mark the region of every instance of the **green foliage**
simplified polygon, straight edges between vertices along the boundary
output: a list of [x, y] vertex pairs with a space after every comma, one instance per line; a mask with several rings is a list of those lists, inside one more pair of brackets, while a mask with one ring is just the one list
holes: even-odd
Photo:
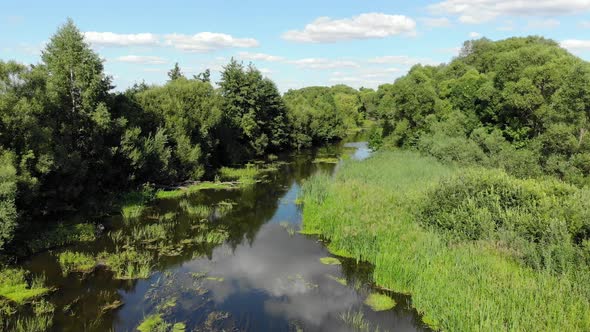
[[392, 309], [396, 304], [395, 300], [388, 296], [384, 294], [376, 293], [371, 293], [367, 298], [364, 303], [370, 307], [375, 311], [383, 311]]
[[[471, 171], [442, 164], [433, 158], [406, 151], [387, 152], [382, 151], [363, 161], [346, 161], [331, 182], [326, 174], [312, 178], [303, 185], [303, 231], [323, 234], [330, 242], [330, 248], [348, 253], [354, 258], [371, 262], [375, 267], [373, 278], [377, 285], [412, 295], [412, 302], [427, 324], [436, 329], [453, 331], [492, 330], [589, 330], [588, 277], [588, 266], [571, 260], [566, 264], [555, 264], [562, 259], [569, 259], [568, 244], [558, 242], [578, 232], [588, 219], [587, 192], [556, 181], [538, 182], [519, 180], [497, 171]], [[454, 214], [454, 218], [441, 219], [460, 230], [473, 219], [480, 220], [487, 214], [499, 216], [510, 211], [514, 218], [503, 218], [505, 223], [515, 223], [526, 234], [535, 234], [533, 242], [543, 252], [543, 262], [553, 262], [549, 269], [534, 269], [527, 262], [514, 257], [522, 257], [514, 248], [527, 248], [526, 236], [504, 233], [503, 237], [482, 238], [475, 240], [464, 237], [450, 237], [449, 233], [422, 220], [431, 205], [435, 206], [429, 220], [434, 222], [447, 211]], [[578, 239], [580, 253], [590, 247], [587, 240]], [[560, 273], [551, 273], [556, 266], [562, 266]], [[486, 211], [498, 205], [498, 212]], [[468, 216], [460, 211], [470, 208]], [[531, 208], [536, 203], [540, 211]], [[521, 243], [522, 247], [507, 244]]]
[[4, 246], [8, 242], [12, 239], [16, 225], [17, 213], [15, 204], [17, 188], [16, 183], [16, 170], [13, 164], [13, 157], [11, 153], [3, 152], [0, 148], [0, 251]]
[[143, 279], [148, 278], [151, 274], [152, 262], [153, 258], [151, 254], [147, 252], [140, 252], [131, 248], [120, 252], [112, 253], [104, 252], [98, 255], [98, 260], [112, 270], [116, 279]]
[[73, 252], [68, 250], [63, 252], [59, 254], [59, 263], [61, 267], [63, 275], [67, 275], [71, 272], [83, 272], [85, 273], [94, 270], [96, 263], [96, 259], [91, 255], [80, 252]]
[[274, 151], [284, 148], [289, 143], [288, 139], [289, 129], [287, 121], [287, 110], [279, 92], [275, 85], [270, 79], [264, 78], [260, 71], [251, 65], [246, 68], [240, 63], [233, 59], [221, 72], [220, 91], [223, 101], [224, 126], [221, 135], [224, 150], [230, 161], [238, 161], [252, 155], [261, 155], [267, 152]]
[[141, 323], [137, 328], [138, 331], [143, 332], [168, 332], [169, 324], [164, 321], [160, 314], [153, 314], [144, 318], [144, 319]]
[[587, 134], [590, 127], [590, 65], [569, 53], [554, 42], [540, 37], [509, 38], [495, 42], [485, 39], [466, 42], [460, 55], [449, 64], [436, 67], [416, 66], [393, 84], [382, 85], [377, 92], [379, 117], [381, 121], [381, 136], [375, 131], [371, 140], [376, 147], [388, 141], [398, 146], [416, 147], [442, 160], [504, 168], [507, 172], [520, 177], [535, 177], [546, 173], [580, 186], [590, 183], [588, 166], [580, 160], [586, 160], [590, 147]]
[[68, 224], [60, 223], [41, 233], [36, 237], [28, 241], [27, 245], [30, 251], [34, 253], [43, 250], [77, 242], [88, 242], [96, 240], [96, 232], [94, 224]]
[[288, 115], [292, 128], [292, 144], [298, 149], [344, 137], [348, 131], [355, 129], [361, 125], [364, 119], [363, 106], [357, 90], [343, 86], [335, 86], [333, 87], [310, 87], [297, 90], [289, 90], [284, 96], [285, 103], [289, 111]]
[[490, 240], [499, 241], [509, 248], [517, 259], [521, 259], [528, 265], [537, 269], [545, 268], [551, 271], [562, 272], [575, 269], [590, 262], [590, 257], [586, 257], [585, 246], [590, 234], [590, 191], [580, 189], [555, 180], [518, 180], [501, 171], [478, 169], [470, 169], [443, 180], [429, 193], [419, 218], [423, 223], [451, 233], [454, 237], [464, 240]]
[[44, 287], [42, 278], [37, 277], [32, 279], [28, 278], [27, 274], [24, 270], [15, 268], [3, 268], [0, 272], [0, 298], [7, 299], [19, 305], [23, 304], [48, 293], [51, 289]]

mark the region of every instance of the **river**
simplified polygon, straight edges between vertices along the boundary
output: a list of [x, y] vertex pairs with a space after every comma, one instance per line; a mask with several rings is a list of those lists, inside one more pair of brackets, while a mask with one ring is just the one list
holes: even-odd
[[[369, 293], [378, 291], [371, 283], [372, 266], [340, 257], [341, 264], [329, 265], [321, 263], [320, 258], [332, 256], [318, 237], [298, 233], [301, 223], [301, 208], [296, 201], [303, 181], [318, 171], [335, 172], [339, 164], [313, 162], [318, 156], [363, 159], [371, 154], [366, 143], [350, 141], [314, 150], [279, 157], [276, 170], [268, 173], [263, 181], [250, 188], [239, 190], [203, 190], [183, 199], [165, 199], [154, 202], [141, 218], [130, 223], [114, 217], [106, 221], [107, 231], [97, 241], [45, 252], [32, 257], [22, 265], [37, 275], [44, 274], [47, 284], [57, 289], [47, 298], [55, 307], [53, 330], [58, 331], [134, 331], [146, 316], [157, 313], [168, 323], [183, 322], [189, 331], [345, 331], [351, 330], [410, 331], [426, 330], [407, 296], [388, 293], [398, 303], [393, 309], [376, 312], [363, 303]], [[117, 280], [109, 270], [102, 267], [89, 274], [73, 273], [63, 276], [56, 256], [65, 249], [88, 252], [93, 254], [119, 246], [110, 234], [117, 233], [134, 234], [131, 229], [160, 222], [158, 216], [169, 215], [166, 238], [161, 240], [156, 248], [158, 258], [148, 279]], [[187, 201], [195, 205], [219, 206], [220, 202], [233, 205], [231, 210], [220, 214], [216, 209], [204, 222], [198, 222], [181, 207]], [[223, 241], [210, 244], [190, 240], [212, 233], [223, 234]], [[362, 324], [351, 325], [352, 319], [362, 317]], [[118, 308], [109, 310], [109, 304], [120, 304]]]

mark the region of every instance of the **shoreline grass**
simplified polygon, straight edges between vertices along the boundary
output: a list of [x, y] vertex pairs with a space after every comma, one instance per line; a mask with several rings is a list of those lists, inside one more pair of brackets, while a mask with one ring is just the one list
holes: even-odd
[[442, 178], [461, 173], [461, 169], [441, 164], [432, 158], [424, 157], [412, 152], [395, 151], [377, 153], [366, 161], [347, 161], [333, 179], [327, 175], [319, 175], [307, 181], [302, 191], [304, 203], [303, 216], [303, 230], [308, 233], [319, 233], [331, 241], [330, 246], [333, 250], [345, 252], [357, 259], [368, 261], [375, 266], [373, 278], [377, 286], [412, 295], [412, 305], [423, 315], [423, 322], [435, 329], [454, 331], [554, 330], [581, 331], [590, 330], [590, 305], [588, 284], [581, 280], [590, 280], [589, 274], [581, 270], [572, 274], [556, 274], [546, 270], [536, 270], [523, 264], [495, 241], [486, 240], [470, 241], [449, 241], [445, 234], [432, 228], [426, 228], [418, 219], [422, 206]]

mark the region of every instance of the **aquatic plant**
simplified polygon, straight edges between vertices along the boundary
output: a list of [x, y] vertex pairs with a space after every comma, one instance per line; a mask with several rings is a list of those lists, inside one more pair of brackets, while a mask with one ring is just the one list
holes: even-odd
[[349, 310], [339, 314], [340, 319], [347, 325], [352, 328], [356, 331], [361, 331], [365, 332], [370, 330], [370, 324], [366, 320], [362, 311], [353, 311]]
[[184, 199], [180, 201], [179, 205], [188, 215], [204, 219], [208, 217], [211, 213], [212, 212], [212, 208], [208, 206], [200, 204], [196, 205], [191, 204], [189, 200], [185, 199]]
[[170, 324], [166, 323], [160, 314], [153, 314], [143, 318], [143, 320], [137, 328], [138, 332], [167, 332]]
[[235, 181], [239, 183], [240, 187], [248, 187], [256, 183], [256, 177], [259, 175], [260, 171], [257, 167], [251, 164], [247, 164], [246, 167], [240, 168], [236, 168], [224, 167], [220, 168], [219, 173], [222, 180]]
[[344, 286], [347, 286], [347, 280], [344, 278], [340, 278], [330, 274], [325, 275], [330, 279], [334, 280], [335, 281]]
[[35, 253], [47, 249], [57, 247], [78, 242], [88, 242], [96, 240], [96, 230], [94, 225], [89, 223], [70, 224], [60, 223], [55, 226], [47, 230], [42, 232], [35, 237], [27, 241], [27, 245], [31, 252]]
[[140, 190], [127, 193], [121, 198], [121, 213], [125, 221], [139, 218], [142, 214], [147, 204], [152, 200], [154, 196], [154, 192], [152, 186], [146, 185]]
[[53, 323], [53, 315], [44, 314], [42, 315], [36, 315], [24, 317], [18, 317], [14, 323], [13, 332], [46, 332], [52, 327]]
[[313, 163], [321, 163], [336, 164], [339, 162], [339, 158], [333, 157], [318, 157], [313, 160]]
[[233, 210], [234, 205], [235, 204], [230, 201], [222, 201], [218, 203], [215, 209], [215, 215], [219, 218], [226, 216], [229, 213]]
[[375, 311], [384, 311], [393, 308], [396, 304], [395, 300], [388, 296], [384, 294], [376, 293], [372, 293], [365, 299], [364, 303], [370, 307]]
[[72, 272], [80, 272], [87, 273], [93, 271], [97, 263], [96, 258], [91, 255], [85, 253], [79, 252], [75, 252], [67, 250], [59, 254], [58, 260], [63, 274], [66, 275]]
[[41, 276], [33, 277], [30, 282], [25, 270], [18, 268], [5, 268], [0, 271], [0, 298], [8, 299], [18, 305], [20, 305], [42, 296], [51, 291], [51, 289], [44, 286], [44, 277]]
[[323, 257], [319, 259], [322, 264], [329, 265], [340, 265], [341, 263], [342, 262], [338, 259], [334, 257]]
[[134, 249], [127, 249], [123, 251], [115, 253], [111, 253], [103, 252], [99, 254], [98, 259], [101, 262], [113, 272], [116, 279], [144, 279], [150, 277], [153, 257], [150, 253], [143, 252], [139, 252]]

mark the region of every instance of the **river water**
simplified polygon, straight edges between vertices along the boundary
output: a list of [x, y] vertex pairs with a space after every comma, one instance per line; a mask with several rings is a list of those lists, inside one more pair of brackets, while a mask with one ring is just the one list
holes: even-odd
[[[183, 199], [160, 200], [152, 204], [139, 220], [124, 223], [119, 216], [106, 221], [107, 231], [97, 241], [46, 252], [32, 257], [23, 266], [35, 274], [44, 274], [47, 284], [57, 289], [47, 298], [55, 307], [53, 330], [61, 331], [134, 331], [146, 316], [157, 313], [168, 323], [184, 322], [189, 331], [355, 331], [350, 318], [362, 316], [364, 325], [357, 325], [355, 330], [378, 331], [421, 331], [425, 329], [406, 296], [388, 293], [398, 303], [392, 310], [376, 312], [363, 303], [369, 293], [377, 291], [371, 283], [372, 266], [341, 257], [341, 265], [324, 265], [319, 258], [332, 256], [318, 237], [296, 233], [301, 223], [301, 207], [295, 203], [303, 181], [315, 172], [336, 172], [339, 164], [313, 163], [316, 157], [365, 158], [371, 154], [365, 142], [344, 142], [336, 145], [281, 157], [276, 170], [266, 174], [265, 180], [250, 188], [239, 190], [204, 190]], [[109, 234], [117, 232], [134, 236], [131, 230], [160, 222], [157, 216], [170, 215], [166, 238], [150, 243], [158, 245], [146, 246], [157, 255], [150, 278], [134, 280], [116, 280], [112, 272], [102, 268], [88, 274], [73, 273], [63, 276], [56, 256], [63, 250], [83, 251], [94, 254], [120, 246]], [[219, 206], [220, 202], [233, 205], [231, 211], [222, 213], [213, 212], [204, 223], [197, 221], [181, 207], [188, 202], [195, 205]], [[223, 241], [191, 241], [206, 234], [223, 234]], [[119, 308], [109, 310], [108, 304], [123, 303]]]

